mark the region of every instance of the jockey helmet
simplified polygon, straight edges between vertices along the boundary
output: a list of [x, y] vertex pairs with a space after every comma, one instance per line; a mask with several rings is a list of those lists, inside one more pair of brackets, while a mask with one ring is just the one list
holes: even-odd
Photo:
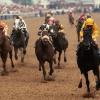
[[91, 16], [88, 12], [87, 17], [87, 18], [91, 18]]
[[85, 24], [88, 25], [93, 25], [94, 24], [94, 20], [92, 18], [88, 18], [87, 20], [86, 18]]

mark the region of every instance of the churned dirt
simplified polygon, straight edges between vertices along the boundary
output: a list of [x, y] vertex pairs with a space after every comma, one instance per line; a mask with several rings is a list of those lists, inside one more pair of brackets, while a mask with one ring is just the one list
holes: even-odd
[[[89, 73], [90, 84], [91, 90], [95, 95], [94, 98], [83, 98], [83, 94], [86, 93], [86, 87], [84, 77], [83, 78], [83, 85], [82, 89], [78, 89], [78, 85], [80, 77], [80, 72], [77, 66], [76, 59], [76, 58], [77, 38], [75, 26], [70, 26], [67, 15], [62, 15], [60, 16], [56, 16], [56, 19], [59, 19], [64, 26], [65, 27], [66, 37], [67, 37], [69, 42], [69, 46], [67, 50], [67, 63], [64, 63], [63, 59], [62, 59], [61, 63], [62, 69], [54, 69], [54, 73], [53, 75], [55, 79], [55, 81], [50, 81], [46, 83], [42, 83], [41, 81], [43, 78], [42, 72], [39, 72], [38, 67], [38, 62], [35, 55], [34, 48], [34, 44], [37, 38], [38, 38], [37, 33], [39, 26], [43, 23], [44, 19], [45, 18], [29, 18], [25, 19], [26, 21], [30, 36], [29, 43], [27, 50], [27, 54], [25, 57], [25, 62], [22, 64], [20, 61], [20, 57], [18, 61], [15, 61], [14, 56], [13, 57], [15, 65], [18, 71], [16, 73], [12, 73], [11, 70], [10, 61], [8, 58], [7, 63], [7, 70], [9, 71], [9, 75], [7, 76], [0, 76], [0, 100], [85, 100], [100, 100], [100, 91], [95, 91], [95, 79], [91, 71]], [[100, 30], [100, 14], [95, 13], [93, 16], [99, 27]], [[7, 21], [6, 21], [9, 27], [9, 33], [11, 33], [13, 22], [13, 20], [9, 20]], [[47, 70], [47, 74], [48, 74], [49, 68], [47, 63], [45, 66]], [[2, 70], [2, 63], [0, 60], [0, 73]], [[98, 41], [99, 47], [100, 45], [100, 37], [99, 35]], [[78, 16], [76, 13], [75, 16], [76, 20], [78, 17]], [[55, 64], [54, 67], [56, 66]], [[63, 58], [63, 54], [62, 57]]]

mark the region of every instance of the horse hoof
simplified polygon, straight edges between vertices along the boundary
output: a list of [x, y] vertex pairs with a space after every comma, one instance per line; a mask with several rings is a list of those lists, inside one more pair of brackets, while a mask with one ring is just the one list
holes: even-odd
[[93, 99], [95, 95], [91, 93], [86, 93], [82, 95], [84, 96], [82, 97], [87, 98], [91, 98], [92, 97]]
[[41, 83], [47, 83], [47, 81], [45, 80], [41, 80]]
[[54, 77], [52, 75], [48, 75], [46, 80], [49, 81], [55, 81]]
[[39, 68], [39, 71], [41, 71], [41, 68]]
[[21, 58], [21, 62], [23, 63], [24, 62], [24, 58]]
[[8, 72], [6, 71], [2, 71], [1, 76], [7, 76], [8, 74]]
[[13, 72], [18, 72], [18, 70], [14, 68], [10, 71]]
[[67, 62], [67, 59], [64, 59], [64, 62]]
[[24, 56], [26, 54], [26, 50], [24, 50], [23, 52]]
[[15, 56], [15, 60], [18, 60], [18, 58], [19, 57]]

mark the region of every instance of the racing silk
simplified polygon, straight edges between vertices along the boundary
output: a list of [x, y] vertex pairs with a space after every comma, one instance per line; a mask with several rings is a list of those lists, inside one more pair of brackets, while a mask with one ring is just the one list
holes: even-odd
[[61, 24], [57, 25], [55, 25], [57, 31], [60, 32], [64, 32], [64, 26]]
[[[95, 42], [96, 41], [96, 37], [97, 38], [99, 34], [99, 30], [97, 25], [98, 24], [94, 23], [92, 29], [93, 33], [92, 34], [92, 38]], [[83, 39], [83, 36], [84, 32], [83, 31], [88, 27], [85, 25], [85, 21], [80, 32], [80, 38]]]
[[7, 32], [8, 31], [8, 27], [7, 24], [1, 21], [0, 22], [0, 27], [3, 28], [3, 31], [6, 36], [9, 36]]
[[27, 29], [25, 21], [22, 19], [23, 20], [17, 19], [16, 18], [13, 26], [14, 29], [23, 29], [23, 28]]
[[55, 22], [55, 18], [54, 17], [50, 17], [48, 20], [48, 24], [51, 25], [53, 25]]
[[50, 26], [50, 25], [44, 23], [44, 24], [41, 25], [39, 29], [39, 30], [43, 31], [44, 30], [49, 30]]
[[19, 21], [19, 26], [22, 30], [23, 28], [27, 29], [25, 21], [23, 19]]
[[43, 31], [47, 31], [48, 34], [50, 27], [50, 25], [44, 23], [44, 24], [41, 25], [39, 29], [38, 35], [41, 36], [43, 36]]

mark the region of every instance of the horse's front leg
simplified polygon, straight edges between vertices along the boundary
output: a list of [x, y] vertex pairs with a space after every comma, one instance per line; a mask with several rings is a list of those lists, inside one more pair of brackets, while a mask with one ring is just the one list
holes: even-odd
[[89, 88], [90, 83], [88, 77], [88, 73], [89, 72], [85, 73], [84, 74], [86, 80], [87, 90], [87, 95], [90, 95], [90, 86]]
[[44, 66], [44, 62], [39, 63], [41, 64], [43, 72], [44, 80], [46, 80], [46, 71]]
[[61, 57], [62, 51], [59, 52], [58, 63], [58, 68], [60, 65]]
[[50, 61], [49, 64], [50, 70], [49, 75], [53, 75], [52, 74], [54, 71], [52, 65], [53, 65], [53, 61]]
[[100, 88], [100, 80], [99, 71], [99, 67], [95, 67], [97, 68], [93, 70], [94, 76], [95, 74], [96, 86], [96, 90], [99, 90]]
[[12, 58], [12, 49], [9, 53], [10, 61], [11, 59], [11, 64], [12, 68], [14, 68], [14, 64]]
[[14, 47], [15, 57], [16, 60], [18, 60], [18, 55], [17, 57], [18, 50], [19, 49]]
[[3, 53], [5, 54], [1, 54], [1, 58], [3, 62], [3, 70], [1, 75], [7, 75], [8, 73], [6, 69], [6, 62], [8, 54], [9, 53]]

